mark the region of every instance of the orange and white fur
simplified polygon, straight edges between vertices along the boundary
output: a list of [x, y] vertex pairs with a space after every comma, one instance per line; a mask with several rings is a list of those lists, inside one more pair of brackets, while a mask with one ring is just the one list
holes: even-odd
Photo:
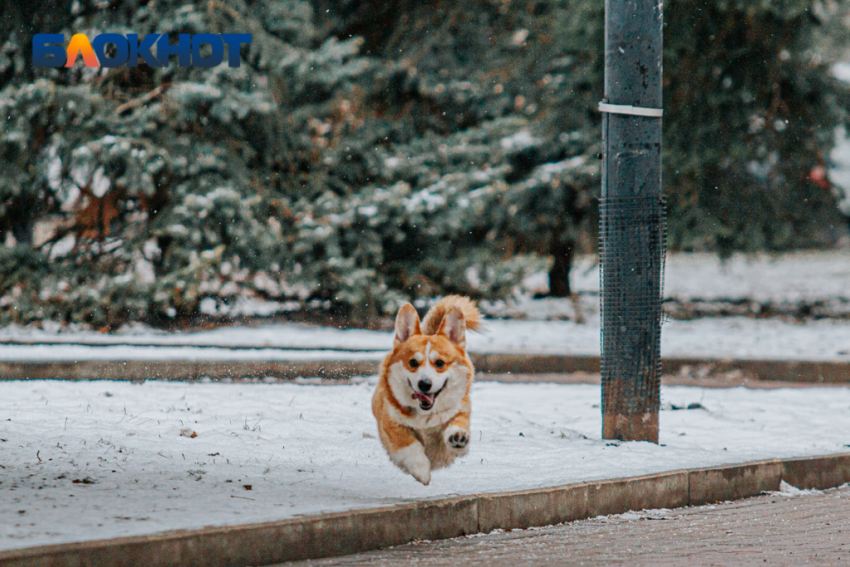
[[377, 423], [380, 439], [392, 462], [424, 485], [429, 485], [432, 470], [449, 466], [457, 458], [468, 453], [470, 437], [470, 388], [473, 380], [474, 368], [466, 352], [466, 330], [478, 330], [481, 316], [475, 305], [468, 297], [448, 296], [439, 301], [427, 314], [421, 324], [415, 308], [409, 302], [401, 307], [396, 318], [394, 347], [382, 363], [378, 384], [373, 397], [372, 407]]

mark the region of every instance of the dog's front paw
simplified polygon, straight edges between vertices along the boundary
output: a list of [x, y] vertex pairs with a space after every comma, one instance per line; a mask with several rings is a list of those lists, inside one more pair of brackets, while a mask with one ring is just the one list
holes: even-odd
[[465, 430], [456, 426], [452, 426], [446, 430], [445, 437], [446, 443], [452, 448], [459, 451], [466, 449], [469, 442], [469, 433]]

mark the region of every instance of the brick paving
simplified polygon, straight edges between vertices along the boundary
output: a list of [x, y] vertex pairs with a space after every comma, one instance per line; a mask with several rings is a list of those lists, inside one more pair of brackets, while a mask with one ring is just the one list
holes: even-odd
[[328, 559], [299, 562], [290, 564], [306, 566], [484, 565], [488, 567], [546, 565], [714, 566], [767, 565], [850, 565], [850, 486], [814, 495], [785, 496], [772, 494], [721, 504], [673, 510], [633, 512], [617, 516], [602, 517], [556, 526], [487, 534], [434, 542], [419, 542], [384, 550]]

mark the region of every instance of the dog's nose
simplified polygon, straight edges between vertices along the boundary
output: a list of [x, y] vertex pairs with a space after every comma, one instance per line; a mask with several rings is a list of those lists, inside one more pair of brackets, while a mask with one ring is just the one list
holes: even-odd
[[423, 379], [418, 382], [418, 386], [421, 392], [425, 393], [429, 392], [432, 386], [432, 382], [431, 381], [426, 379]]

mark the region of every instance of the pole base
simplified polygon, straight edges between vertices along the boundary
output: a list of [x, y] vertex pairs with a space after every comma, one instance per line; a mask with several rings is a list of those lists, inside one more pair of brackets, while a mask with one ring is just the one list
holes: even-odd
[[603, 439], [612, 439], [626, 441], [646, 441], [658, 444], [659, 429], [658, 413], [649, 413], [629, 415], [623, 414], [604, 413], [603, 418], [603, 430], [602, 435]]

